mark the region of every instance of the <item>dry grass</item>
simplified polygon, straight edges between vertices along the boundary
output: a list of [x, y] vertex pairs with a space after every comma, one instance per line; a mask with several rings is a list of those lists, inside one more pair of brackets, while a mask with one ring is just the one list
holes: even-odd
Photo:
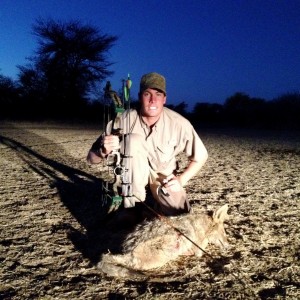
[[0, 299], [181, 299], [295, 299], [300, 297], [300, 273], [299, 260], [300, 230], [300, 183], [299, 179], [300, 153], [300, 133], [211, 130], [202, 130], [200, 134], [210, 154], [209, 160], [198, 176], [186, 188], [195, 211], [212, 210], [228, 202], [230, 206], [230, 220], [225, 224], [231, 246], [225, 253], [211, 247], [206, 250], [214, 257], [204, 255], [200, 260], [194, 257], [185, 257], [156, 272], [152, 271], [143, 279], [128, 278], [124, 280], [108, 278], [98, 272], [95, 266], [101, 254], [115, 248], [122, 239], [122, 233], [112, 231], [101, 224], [100, 180], [105, 174], [103, 169], [96, 166], [90, 167], [86, 164], [85, 159], [88, 149], [99, 133], [96, 127], [21, 123], [5, 123], [0, 126], [0, 198], [0, 222], [1, 226], [0, 257]]

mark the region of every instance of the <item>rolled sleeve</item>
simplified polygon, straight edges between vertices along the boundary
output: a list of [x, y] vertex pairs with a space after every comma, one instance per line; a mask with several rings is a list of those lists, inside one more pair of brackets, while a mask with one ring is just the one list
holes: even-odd
[[184, 151], [191, 161], [192, 160], [199, 162], [203, 160], [204, 158], [206, 159], [208, 154], [207, 150], [202, 141], [197, 133], [194, 128], [191, 128], [188, 134], [187, 140], [186, 147]]

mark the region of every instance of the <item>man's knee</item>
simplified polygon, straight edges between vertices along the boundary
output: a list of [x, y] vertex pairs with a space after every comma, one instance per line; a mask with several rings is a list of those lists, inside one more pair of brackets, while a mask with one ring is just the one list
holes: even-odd
[[173, 192], [169, 189], [161, 186], [157, 188], [157, 200], [160, 212], [164, 214], [169, 216], [182, 214], [183, 213], [188, 213], [190, 210], [190, 206], [186, 193], [184, 189], [178, 192]]

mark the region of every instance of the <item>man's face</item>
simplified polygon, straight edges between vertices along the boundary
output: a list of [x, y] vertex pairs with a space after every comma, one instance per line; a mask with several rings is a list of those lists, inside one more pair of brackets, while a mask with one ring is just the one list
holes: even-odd
[[142, 116], [149, 117], [159, 117], [163, 109], [163, 107], [166, 102], [166, 97], [164, 93], [158, 90], [154, 89], [148, 88], [140, 95], [141, 106], [141, 110]]

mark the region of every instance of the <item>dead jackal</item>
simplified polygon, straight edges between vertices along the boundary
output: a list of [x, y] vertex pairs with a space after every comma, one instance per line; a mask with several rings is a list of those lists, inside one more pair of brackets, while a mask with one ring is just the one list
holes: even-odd
[[212, 217], [205, 214], [187, 214], [168, 218], [168, 222], [164, 222], [164, 220], [156, 219], [139, 224], [132, 233], [130, 233], [122, 245], [123, 253], [119, 255], [103, 254], [98, 266], [103, 272], [110, 276], [117, 276], [122, 277], [160, 267], [182, 255], [195, 255], [199, 257], [204, 253], [201, 249], [205, 249], [210, 242], [222, 248], [228, 245], [223, 223], [227, 217], [228, 205], [226, 204], [217, 210]]

